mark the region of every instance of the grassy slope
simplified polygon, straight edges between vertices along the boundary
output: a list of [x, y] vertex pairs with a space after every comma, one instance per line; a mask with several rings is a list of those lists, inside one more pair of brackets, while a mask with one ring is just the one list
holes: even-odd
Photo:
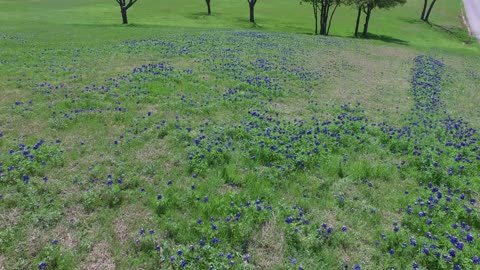
[[[434, 26], [423, 24], [418, 20], [421, 3], [416, 1], [410, 1], [402, 7], [384, 11], [375, 10], [371, 21], [371, 32], [376, 35], [383, 36], [383, 40], [400, 43], [405, 43], [418, 47], [430, 47], [434, 45], [438, 48], [460, 49], [465, 47], [461, 42], [470, 41], [462, 24], [460, 11], [462, 7], [462, 1], [444, 1], [437, 3], [431, 17]], [[70, 3], [63, 1], [50, 1], [46, 2], [30, 1], [2, 1], [3, 7], [1, 20], [5, 22], [4, 27], [13, 26], [15, 31], [21, 28], [31, 29], [40, 28], [44, 25], [54, 24], [58, 26], [60, 31], [69, 26], [89, 26], [95, 28], [100, 27], [99, 31], [107, 25], [117, 27], [120, 17], [114, 1], [77, 1]], [[129, 11], [130, 22], [140, 27], [168, 26], [173, 27], [204, 27], [226, 29], [243, 29], [252, 27], [247, 18], [248, 13], [247, 4], [242, 1], [223, 1], [219, 3], [213, 2], [213, 16], [205, 16], [205, 6], [203, 1], [194, 1], [182, 0], [176, 1], [174, 5], [167, 1], [158, 2], [153, 0], [140, 1]], [[311, 33], [313, 29], [310, 5], [300, 5], [295, 1], [277, 1], [267, 0], [258, 2], [256, 10], [257, 29], [269, 31], [304, 33]], [[354, 26], [356, 11], [350, 7], [341, 7], [338, 11], [332, 29], [332, 35], [351, 36]], [[48, 25], [49, 32], [53, 30]], [[77, 27], [75, 32], [82, 28]]]
[[[0, 58], [9, 61], [1, 66], [1, 131], [6, 134], [0, 141], [1, 152], [6, 153], [20, 142], [33, 144], [42, 137], [53, 150], [57, 137], [62, 140], [61, 148], [65, 150], [64, 161], [48, 166], [49, 187], [43, 189], [40, 176], [32, 177], [33, 187], [2, 185], [0, 191], [5, 197], [0, 213], [2, 220], [1, 235], [5, 245], [0, 256], [0, 267], [32, 269], [41, 261], [57, 262], [60, 267], [107, 268], [152, 268], [159, 265], [148, 240], [136, 245], [140, 228], [155, 229], [161, 240], [173, 239], [172, 249], [198, 241], [198, 232], [191, 232], [190, 227], [200, 215], [206, 220], [211, 214], [224, 218], [224, 208], [232, 200], [238, 203], [259, 198], [274, 206], [274, 217], [261, 224], [248, 218], [245, 222], [250, 246], [247, 250], [254, 258], [254, 264], [266, 267], [288, 268], [290, 255], [310, 269], [339, 267], [344, 263], [364, 263], [367, 269], [410, 263], [409, 258], [392, 262], [371, 245], [382, 232], [391, 230], [391, 223], [403, 219], [395, 209], [411, 202], [396, 192], [416, 189], [415, 177], [402, 175], [394, 166], [403, 157], [392, 155], [374, 144], [361, 153], [348, 153], [349, 160], [342, 173], [337, 169], [343, 156], [339, 152], [320, 170], [314, 169], [288, 177], [288, 181], [273, 179], [276, 173], [234, 155], [236, 162], [202, 172], [198, 181], [193, 179], [185, 160], [187, 143], [179, 139], [186, 134], [175, 129], [175, 114], [182, 116], [180, 125], [193, 127], [198, 132], [199, 124], [211, 117], [213, 124], [238, 123], [244, 118], [246, 108], [267, 108], [282, 119], [308, 119], [313, 115], [322, 119], [329, 119], [337, 114], [339, 104], [360, 102], [371, 122], [397, 122], [414, 106], [409, 91], [413, 56], [429, 52], [447, 64], [446, 77], [450, 81], [443, 88], [443, 96], [452, 115], [465, 117], [479, 128], [476, 89], [478, 82], [478, 45], [462, 45], [465, 32], [458, 17], [460, 1], [439, 2], [431, 21], [442, 21], [441, 26], [430, 26], [417, 22], [419, 3], [409, 3], [403, 8], [375, 13], [371, 27], [372, 33], [398, 39], [394, 42], [368, 41], [341, 38], [327, 39], [303, 35], [288, 36], [269, 34], [267, 41], [294, 52], [292, 56], [279, 49], [255, 48], [255, 40], [233, 36], [228, 32], [210, 32], [205, 29], [252, 29], [246, 20], [247, 10], [245, 1], [231, 1], [218, 6], [213, 2], [214, 17], [203, 16], [203, 1], [178, 0], [174, 4], [149, 0], [141, 1], [128, 12], [133, 25], [126, 27], [117, 24], [120, 18], [115, 3], [92, 1], [2, 1], [0, 20], [4, 34], [19, 35], [26, 41], [3, 38]], [[281, 56], [289, 56], [288, 65], [297, 65], [322, 75], [313, 85], [294, 77], [282, 85], [292, 91], [275, 96], [262, 91], [259, 99], [243, 103], [224, 105], [213, 102], [211, 106], [190, 108], [178, 100], [177, 92], [196, 102], [222, 94], [226, 88], [239, 85], [234, 78], [217, 78], [223, 73], [213, 70], [217, 64], [200, 64], [197, 60], [211, 57], [220, 63], [229, 63], [222, 51], [233, 46], [242, 50], [234, 58], [245, 65], [261, 56], [271, 60], [274, 67], [282, 67]], [[97, 93], [81, 94], [79, 90], [87, 86], [104, 84], [107, 78], [130, 73], [135, 66], [166, 61], [178, 70], [169, 78], [144, 85], [147, 89], [161, 91], [159, 96], [114, 99]], [[275, 2], [266, 0], [258, 3], [256, 30], [301, 33], [311, 33], [310, 10], [294, 1]], [[326, 222], [337, 230], [344, 224], [349, 227], [349, 236], [336, 235], [329, 247], [313, 254], [310, 249], [292, 248], [297, 241], [284, 221], [285, 216], [297, 214], [290, 209], [294, 204], [307, 208], [312, 224]], [[204, 45], [207, 50], [196, 48], [188, 55], [167, 52], [148, 46], [132, 51], [127, 50], [122, 41], [152, 37], [164, 39], [188, 48], [191, 44]], [[129, 112], [123, 115], [110, 113], [81, 116], [72, 124], [51, 114], [79, 108], [116, 106], [116, 101]], [[66, 81], [79, 103], [72, 105], [60, 94], [50, 97], [29, 92], [34, 85], [43, 82], [58, 84]], [[120, 149], [112, 143], [119, 135], [134, 136], [132, 130], [158, 122], [166, 118], [171, 124], [161, 132], [147, 132], [131, 143], [122, 144]], [[340, 11], [332, 30], [333, 35], [349, 37], [355, 11], [347, 8]], [[160, 192], [177, 200], [176, 207], [161, 215], [155, 214], [155, 195]], [[109, 172], [124, 179], [128, 185], [118, 194], [112, 193], [103, 185]], [[210, 209], [194, 203], [195, 197], [210, 196]], [[220, 251], [245, 253], [240, 247], [226, 245], [224, 250], [212, 250], [213, 257]], [[358, 182], [365, 177], [374, 183], [374, 191]], [[53, 239], [60, 239], [61, 253], [48, 244]], [[14, 102], [33, 100], [33, 106], [13, 106]], [[126, 83], [117, 92], [121, 94], [132, 89], [132, 84]], [[175, 179], [175, 188], [168, 190], [166, 179]], [[191, 77], [180, 72], [191, 67], [195, 71]], [[364, 215], [372, 208], [377, 209], [379, 215]], [[213, 38], [208, 42], [200, 41], [201, 34]], [[190, 193], [191, 183], [197, 183], [197, 192]], [[144, 118], [148, 111], [154, 112], [152, 120]], [[347, 198], [346, 203], [338, 202], [340, 194]], [[35, 210], [37, 199], [43, 207]], [[280, 71], [271, 76], [285, 76]], [[75, 178], [86, 186], [76, 185]], [[84, 147], [78, 147], [80, 141], [86, 142]], [[95, 177], [98, 183], [87, 183]], [[47, 204], [54, 197], [55, 204]], [[271, 188], [278, 185], [278, 192]], [[190, 194], [181, 197], [174, 194]]]

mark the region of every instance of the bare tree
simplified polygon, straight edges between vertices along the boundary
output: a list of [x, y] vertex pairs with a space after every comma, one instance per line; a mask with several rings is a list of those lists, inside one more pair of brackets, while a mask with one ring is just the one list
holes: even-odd
[[318, 27], [320, 24], [320, 35], [328, 35], [331, 25], [333, 17], [337, 8], [341, 4], [341, 0], [301, 0], [304, 2], [311, 3], [313, 8], [313, 12], [315, 21], [315, 34], [318, 34]]
[[211, 15], [211, 4], [210, 6], [211, 0], [205, 0], [207, 5], [208, 11], [208, 15]]
[[128, 3], [127, 0], [116, 0], [120, 7], [122, 18], [123, 25], [124, 24], [128, 24], [127, 10], [135, 4], [138, 0], [128, 0]]
[[250, 18], [250, 22], [255, 23], [254, 14], [254, 9], [255, 5], [257, 2], [257, 0], [247, 0], [248, 4], [249, 2]]
[[434, 6], [436, 2], [436, 0], [431, 1], [430, 5], [427, 11], [428, 4], [428, 0], [424, 0], [424, 3], [421, 16], [421, 20], [428, 22], [429, 18], [429, 17]]
[[362, 12], [366, 15], [365, 20], [362, 36], [367, 38], [369, 24], [371, 16], [373, 9], [377, 8], [382, 9], [386, 9], [397, 6], [397, 5], [406, 3], [406, 0], [354, 0], [358, 8], [358, 13], [356, 23], [355, 33], [355, 37], [358, 37], [358, 32], [360, 19]]

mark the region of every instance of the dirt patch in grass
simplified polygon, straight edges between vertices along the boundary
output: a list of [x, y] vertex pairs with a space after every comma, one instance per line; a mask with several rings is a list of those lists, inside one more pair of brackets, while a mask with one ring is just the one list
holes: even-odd
[[239, 186], [228, 184], [224, 184], [219, 188], [218, 193], [222, 195], [231, 194], [238, 194], [241, 188]]
[[21, 215], [20, 210], [16, 208], [12, 208], [14, 209], [8, 209], [10, 210], [0, 212], [0, 229], [7, 228], [5, 227], [15, 226], [19, 220]]
[[71, 207], [69, 207], [64, 209], [64, 218], [66, 221], [67, 222], [71, 224], [75, 224], [81, 220], [86, 218], [89, 216], [80, 205], [75, 205]]
[[5, 258], [4, 257], [0, 255], [0, 270], [5, 270], [6, 269], [4, 265]]
[[36, 228], [31, 231], [29, 236], [27, 237], [26, 244], [26, 249], [28, 253], [31, 257], [35, 257], [47, 243], [47, 234], [43, 230]]
[[114, 219], [113, 223], [116, 235], [120, 243], [124, 244], [123, 243], [127, 242], [129, 238], [133, 238], [132, 231], [138, 234], [138, 230], [143, 226], [148, 229], [148, 224], [152, 223], [152, 214], [147, 210], [135, 205], [129, 205], [124, 208], [120, 211], [121, 215], [115, 219]]
[[123, 217], [116, 219], [113, 224], [114, 224], [114, 229], [119, 241], [123, 244], [125, 243], [128, 238], [128, 233], [127, 226]]
[[135, 158], [137, 161], [141, 161], [143, 164], [147, 164], [153, 162], [154, 162], [163, 156], [167, 156], [167, 149], [165, 145], [165, 141], [163, 140], [156, 140], [155, 139], [154, 144], [146, 144], [143, 148], [138, 150], [135, 154]]
[[78, 241], [74, 233], [68, 229], [65, 225], [61, 224], [63, 225], [58, 225], [52, 232], [54, 238], [59, 241], [59, 244], [69, 249], [72, 249], [76, 247]]
[[97, 243], [93, 246], [92, 250], [85, 260], [80, 266], [81, 270], [111, 270], [115, 269], [115, 264], [112, 258], [112, 254], [110, 249], [111, 249], [107, 242], [103, 241]]
[[284, 254], [286, 243], [283, 235], [280, 230], [277, 226], [275, 222], [271, 220], [266, 223], [262, 225], [261, 229], [258, 234], [253, 237], [252, 252], [253, 257], [255, 261], [256, 269], [277, 269], [283, 264], [284, 260]]

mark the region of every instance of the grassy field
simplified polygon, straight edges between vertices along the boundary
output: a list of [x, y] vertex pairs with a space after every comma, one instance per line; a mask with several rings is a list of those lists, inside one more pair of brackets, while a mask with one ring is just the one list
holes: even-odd
[[258, 1], [255, 26], [249, 23], [247, 1], [212, 2], [213, 16], [205, 16], [205, 1], [166, 1], [140, 0], [129, 12], [130, 26], [121, 26], [119, 10], [114, 1], [0, 0], [0, 225], [0, 269], [417, 269], [479, 269], [480, 231], [480, 151], [478, 146], [480, 65], [479, 45], [469, 38], [461, 19], [461, 1], [440, 1], [435, 8], [430, 25], [418, 21], [420, 3], [412, 1], [402, 7], [386, 11], [373, 11], [370, 40], [352, 38], [355, 11], [347, 6], [340, 9], [332, 27], [333, 37], [313, 36], [313, 20], [309, 6], [293, 1]]

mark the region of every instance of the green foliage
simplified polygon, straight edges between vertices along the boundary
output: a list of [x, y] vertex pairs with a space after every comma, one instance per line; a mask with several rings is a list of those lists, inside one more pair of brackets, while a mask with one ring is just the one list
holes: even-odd
[[0, 170], [4, 172], [0, 174], [0, 182], [7, 184], [14, 184], [22, 181], [29, 184], [31, 177], [44, 177], [47, 169], [58, 166], [62, 166], [64, 161], [63, 156], [63, 151], [56, 145], [50, 144], [44, 145], [44, 141], [42, 140], [34, 145], [26, 145], [20, 144], [19, 149], [11, 150], [6, 154], [2, 154], [2, 162], [0, 166]]

